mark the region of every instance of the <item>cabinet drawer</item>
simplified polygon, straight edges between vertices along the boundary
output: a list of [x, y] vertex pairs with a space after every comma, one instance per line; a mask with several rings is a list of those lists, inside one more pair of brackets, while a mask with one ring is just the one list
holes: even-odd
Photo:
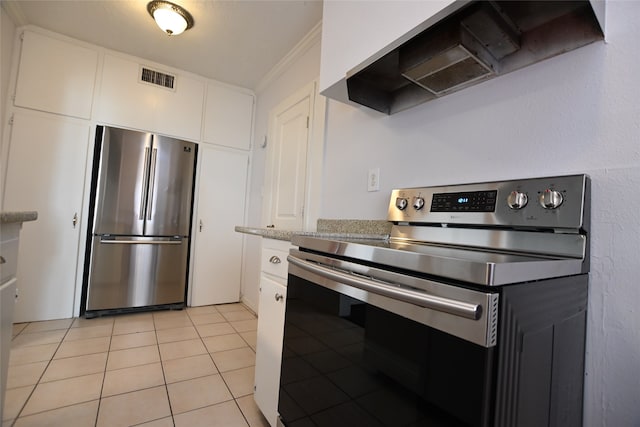
[[19, 239], [15, 239], [5, 240], [0, 243], [0, 283], [4, 283], [9, 278], [16, 276], [18, 252], [18, 245]]
[[287, 278], [287, 274], [288, 264], [287, 260], [288, 252], [276, 249], [263, 247], [262, 254], [262, 271], [271, 275], [285, 279]]

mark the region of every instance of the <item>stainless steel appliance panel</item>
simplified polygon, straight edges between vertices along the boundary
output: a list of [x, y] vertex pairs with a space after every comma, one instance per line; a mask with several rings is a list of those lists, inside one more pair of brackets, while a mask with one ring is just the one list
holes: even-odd
[[492, 387], [492, 369], [495, 359], [495, 347], [484, 347], [458, 338], [378, 306], [364, 294], [355, 296], [291, 274], [288, 281], [278, 409], [284, 425], [288, 427], [308, 425], [327, 427], [381, 426], [411, 426], [488, 427], [491, 414], [491, 406], [487, 396]]
[[339, 427], [386, 425], [491, 426], [581, 426], [583, 412], [584, 360], [589, 274], [590, 180], [585, 174], [508, 181], [393, 190], [387, 219], [394, 223], [388, 240], [340, 240], [296, 235], [291, 242], [300, 249], [290, 250], [278, 411], [285, 426], [309, 425]]
[[149, 157], [151, 153], [152, 135], [140, 132], [104, 127], [103, 134], [96, 201], [94, 234], [142, 235], [144, 231], [144, 219], [147, 194], [147, 182]]
[[498, 294], [494, 292], [482, 292], [400, 274], [385, 270], [292, 249], [288, 258], [289, 264], [289, 274], [305, 279], [317, 285], [360, 300], [369, 304], [476, 344], [486, 347], [496, 346], [496, 339]]
[[[473, 248], [465, 248], [422, 243], [398, 239], [382, 242], [372, 240], [350, 241], [330, 240], [306, 236], [294, 236], [291, 241], [295, 245], [324, 253], [350, 258], [356, 260], [363, 259], [382, 266], [404, 269], [422, 274], [427, 274], [449, 279], [490, 286], [498, 286], [530, 280], [535, 280], [579, 274], [586, 269], [583, 258], [555, 257], [522, 252], [492, 251], [484, 251]], [[572, 242], [576, 246], [585, 244], [583, 236], [573, 235], [554, 235], [549, 233], [550, 241], [557, 241], [563, 238]], [[448, 232], [457, 231], [449, 228], [441, 230]], [[470, 235], [477, 230], [464, 230]]]
[[185, 292], [188, 245], [188, 239], [178, 238], [160, 238], [138, 237], [107, 238], [94, 235], [92, 249], [93, 259], [87, 299], [87, 310], [103, 310], [180, 303], [184, 302]]
[[146, 210], [146, 222], [144, 234], [148, 236], [187, 236], [189, 232], [195, 152], [195, 144], [163, 136], [154, 135], [150, 159], [149, 192]]
[[[588, 231], [590, 199], [590, 181], [585, 174], [470, 184], [398, 189], [393, 191], [389, 205], [387, 220], [405, 223], [460, 224], [486, 227], [495, 226], [535, 229], [545, 228], [569, 232]], [[509, 198], [518, 196], [518, 203]]]

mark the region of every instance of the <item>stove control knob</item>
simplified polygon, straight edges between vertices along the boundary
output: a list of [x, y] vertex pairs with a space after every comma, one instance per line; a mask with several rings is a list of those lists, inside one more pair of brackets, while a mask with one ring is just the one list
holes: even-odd
[[540, 204], [543, 208], [551, 210], [559, 207], [563, 202], [563, 196], [560, 192], [550, 189], [546, 189], [540, 194], [539, 199]]
[[519, 210], [523, 208], [527, 205], [528, 201], [528, 197], [526, 193], [524, 193], [517, 191], [512, 191], [509, 195], [507, 199], [507, 203], [510, 209], [515, 210]]
[[424, 198], [420, 197], [414, 197], [413, 200], [413, 206], [415, 210], [419, 210], [423, 208], [425, 203]]
[[408, 206], [408, 200], [405, 198], [398, 197], [397, 199], [396, 197], [396, 203], [395, 203], [397, 208], [402, 211], [403, 210]]

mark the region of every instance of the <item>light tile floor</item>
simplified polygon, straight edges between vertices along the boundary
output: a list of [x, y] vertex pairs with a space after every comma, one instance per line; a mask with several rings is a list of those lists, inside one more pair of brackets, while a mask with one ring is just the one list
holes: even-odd
[[80, 427], [88, 426], [107, 427], [142, 425], [149, 427], [184, 426], [264, 427], [269, 425], [254, 404], [253, 390], [257, 318], [242, 304], [221, 305], [190, 308], [180, 311], [164, 311], [112, 316], [93, 319], [80, 318], [18, 324], [14, 325], [2, 427], [49, 426]]

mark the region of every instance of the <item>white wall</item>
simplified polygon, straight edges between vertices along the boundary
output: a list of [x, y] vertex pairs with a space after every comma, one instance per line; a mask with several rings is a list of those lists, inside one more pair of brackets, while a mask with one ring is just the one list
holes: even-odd
[[[256, 101], [252, 166], [250, 187], [249, 214], [246, 222], [251, 226], [262, 227], [268, 225], [262, 217], [263, 189], [267, 149], [262, 147], [263, 141], [268, 132], [269, 111], [290, 95], [319, 77], [320, 47], [320, 40], [319, 36], [314, 36], [310, 43], [304, 44], [303, 48], [280, 74], [265, 87], [256, 93]], [[242, 287], [243, 301], [253, 309], [257, 311], [259, 292], [260, 257], [261, 238], [247, 235], [243, 259], [243, 279]]]
[[[16, 27], [5, 11], [3, 7], [0, 7], [0, 111], [2, 111], [2, 117], [4, 117], [5, 108], [7, 100], [12, 60], [15, 32]], [[0, 130], [4, 129], [4, 120], [2, 120], [2, 124], [0, 124]]]
[[[592, 221], [590, 297], [587, 340], [585, 426], [640, 426], [640, 259], [638, 253], [640, 238], [640, 84], [639, 78], [640, 2], [612, 1], [607, 8], [607, 43], [597, 43], [389, 117], [370, 111], [331, 101], [328, 108], [322, 217], [385, 219], [389, 191], [396, 187], [418, 186], [588, 172], [592, 179]], [[381, 192], [366, 192], [367, 169], [380, 166]]]
[[4, 134], [5, 125], [7, 121], [5, 117], [10, 78], [14, 41], [16, 27], [5, 11], [3, 7], [0, 7], [0, 139], [2, 139], [0, 143], [0, 180], [0, 200], [3, 200], [3, 183], [5, 170], [1, 170], [5, 164], [4, 159], [6, 155], [5, 149]]

